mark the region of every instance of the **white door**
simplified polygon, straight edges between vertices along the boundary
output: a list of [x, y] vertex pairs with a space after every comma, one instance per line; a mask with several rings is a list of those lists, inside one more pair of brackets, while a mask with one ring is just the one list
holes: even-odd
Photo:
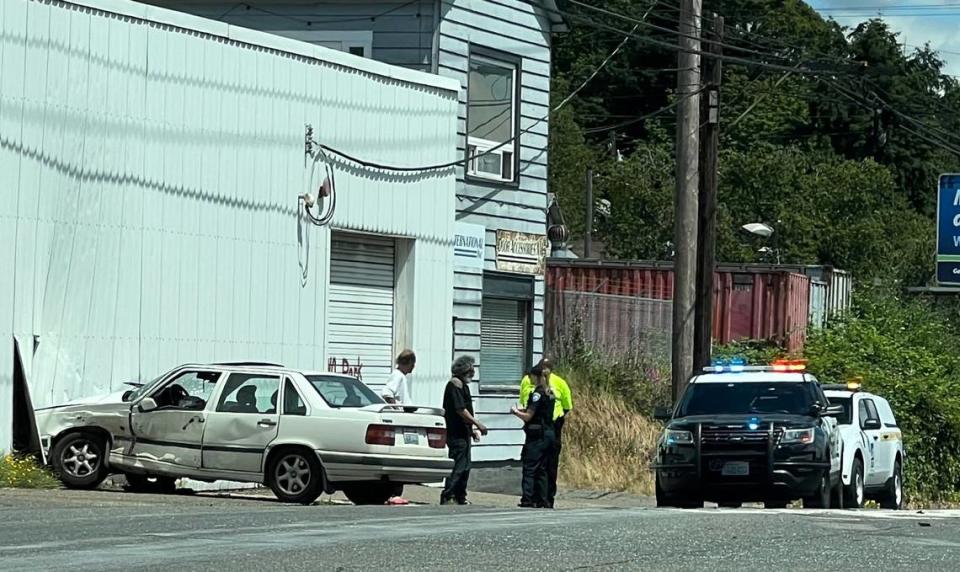
[[880, 439], [882, 425], [873, 402], [869, 399], [860, 398], [857, 408], [859, 425], [864, 434], [867, 446], [867, 459], [865, 459], [865, 484], [869, 486], [878, 485], [884, 481], [884, 474], [882, 459], [883, 454]]
[[150, 411], [141, 411], [138, 403], [133, 406], [131, 412], [131, 425], [132, 441], [128, 454], [135, 457], [143, 464], [160, 463], [194, 469], [200, 467], [201, 446], [205, 420], [212, 408], [208, 403], [221, 377], [219, 372], [194, 370], [184, 372], [155, 389], [149, 396], [156, 402], [157, 408]]
[[278, 375], [251, 373], [233, 373], [222, 382], [223, 388], [217, 400], [216, 410], [207, 414], [206, 425], [203, 435], [202, 463], [203, 469], [258, 473], [262, 470], [263, 454], [268, 445], [276, 438], [278, 431], [279, 414], [278, 410], [280, 379]]
[[327, 340], [328, 371], [350, 375], [359, 379], [379, 393], [392, 371], [394, 352], [395, 250], [394, 240], [380, 237], [334, 233], [332, 238]]

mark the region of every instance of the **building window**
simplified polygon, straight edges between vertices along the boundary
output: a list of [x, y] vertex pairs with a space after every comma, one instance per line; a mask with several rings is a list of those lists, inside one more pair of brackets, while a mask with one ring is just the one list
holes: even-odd
[[531, 365], [531, 325], [533, 294], [533, 281], [525, 277], [486, 273], [484, 280], [481, 316], [480, 381], [481, 389], [493, 386], [508, 386], [515, 390], [521, 378]]
[[470, 160], [467, 166], [467, 172], [469, 176], [500, 181], [511, 181], [515, 180], [517, 143], [514, 139], [517, 127], [517, 65], [485, 56], [471, 55], [469, 65], [468, 92], [468, 130], [467, 153], [468, 158], [495, 148], [497, 150]]

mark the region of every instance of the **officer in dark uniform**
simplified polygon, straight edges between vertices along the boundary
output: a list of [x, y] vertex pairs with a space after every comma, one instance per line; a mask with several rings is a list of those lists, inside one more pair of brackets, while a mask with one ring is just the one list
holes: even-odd
[[549, 484], [548, 466], [553, 455], [556, 442], [555, 426], [553, 417], [556, 398], [542, 366], [538, 364], [530, 372], [530, 378], [535, 384], [534, 392], [530, 396], [525, 409], [521, 410], [514, 406], [510, 411], [525, 422], [524, 430], [526, 438], [522, 453], [522, 497], [519, 507], [540, 508], [550, 507], [547, 496]]

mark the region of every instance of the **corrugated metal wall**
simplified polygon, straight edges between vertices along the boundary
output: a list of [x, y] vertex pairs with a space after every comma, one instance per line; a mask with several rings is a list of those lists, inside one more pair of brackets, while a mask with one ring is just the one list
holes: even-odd
[[[398, 166], [443, 163], [456, 157], [456, 82], [256, 32], [123, 0], [79, 0], [70, 4], [24, 0], [3, 0], [0, 11], [0, 264], [13, 278], [0, 282], [0, 332], [39, 342], [35, 356], [25, 356], [36, 407], [118, 388], [123, 381], [149, 378], [183, 361], [276, 359], [292, 366], [324, 368], [325, 291], [328, 283], [329, 230], [298, 225], [297, 196], [317, 184], [304, 160], [304, 123], [313, 123], [317, 140], [355, 155]], [[410, 328], [409, 342], [423, 347], [416, 376], [436, 403], [447, 377], [452, 299], [453, 170], [399, 176], [339, 164], [337, 168], [338, 209], [334, 222], [338, 228], [415, 238], [413, 309], [422, 317]], [[10, 350], [0, 350], [0, 419], [9, 419]], [[0, 422], [0, 450], [9, 442], [8, 427]]]

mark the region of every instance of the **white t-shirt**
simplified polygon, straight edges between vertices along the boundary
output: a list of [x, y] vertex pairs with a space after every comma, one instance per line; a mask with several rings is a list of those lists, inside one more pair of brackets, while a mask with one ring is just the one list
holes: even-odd
[[407, 378], [400, 370], [394, 369], [383, 390], [381, 395], [384, 397], [390, 397], [400, 404], [409, 404], [409, 394]]

